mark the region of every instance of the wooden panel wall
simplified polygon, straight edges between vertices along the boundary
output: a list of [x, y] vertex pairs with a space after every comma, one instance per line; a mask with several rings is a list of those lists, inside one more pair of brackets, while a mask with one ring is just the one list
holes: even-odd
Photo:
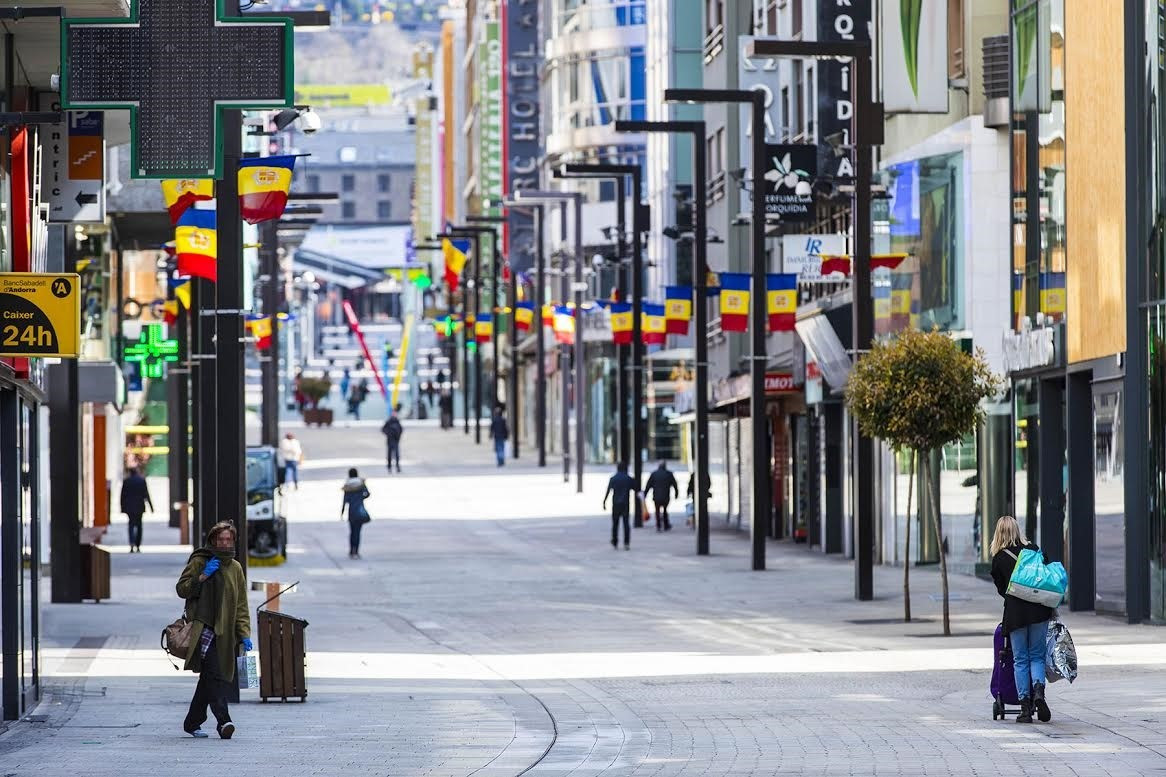
[[1097, 4], [1065, 0], [1066, 193], [1067, 291], [1067, 361], [1079, 362], [1120, 353], [1126, 349], [1125, 312], [1125, 134], [1123, 67], [1123, 4], [1114, 0], [1104, 0], [1105, 13], [1098, 13]]

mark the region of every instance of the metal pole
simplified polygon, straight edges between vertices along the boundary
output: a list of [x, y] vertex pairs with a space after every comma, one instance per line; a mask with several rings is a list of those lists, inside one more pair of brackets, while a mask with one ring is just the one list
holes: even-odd
[[[627, 462], [630, 454], [630, 445], [628, 379], [628, 345], [616, 345], [617, 359], [617, 461]], [[616, 248], [617, 286], [621, 303], [625, 302], [629, 291], [627, 285], [627, 269], [624, 265], [624, 242], [626, 238], [626, 180], [622, 177], [617, 178], [617, 233]]]
[[[637, 492], [641, 489], [644, 445], [644, 421], [643, 412], [644, 376], [643, 372], [644, 350], [642, 334], [643, 268], [641, 236], [648, 226], [642, 223], [641, 192], [640, 174], [636, 172], [631, 176], [633, 187], [633, 225], [632, 304], [633, 308], [632, 349], [632, 390], [633, 464], [634, 478]], [[634, 524], [638, 527], [642, 526], [642, 511], [636, 509]]]
[[770, 463], [764, 382], [767, 363], [766, 345], [767, 331], [767, 315], [764, 188], [765, 130], [765, 93], [759, 90], [754, 92], [752, 103], [752, 244], [751, 340], [752, 338], [750, 411], [752, 418], [753, 485], [751, 527], [752, 555], [752, 570], [765, 570], [766, 541], [770, 517], [770, 493], [769, 483]]
[[[476, 333], [470, 332], [469, 336], [473, 337], [475, 345], [474, 352], [474, 378], [475, 444], [481, 443], [482, 380], [481, 349], [476, 346]], [[480, 295], [481, 279], [481, 244], [480, 233], [475, 231], [472, 235], [474, 246], [474, 260], [473, 264], [474, 280], [473, 302], [475, 329], [481, 310], [481, 299]]]
[[467, 268], [463, 268], [462, 279], [462, 312], [461, 343], [462, 365], [460, 380], [462, 384], [464, 433], [468, 435], [470, 431], [469, 361], [469, 339], [471, 335], [468, 312], [469, 308], [469, 275]]
[[[870, 50], [858, 52], [853, 60], [855, 103], [856, 180], [854, 206], [854, 289], [852, 331], [856, 360], [870, 349], [873, 337], [873, 303], [871, 285], [871, 215], [872, 147], [868, 138], [872, 119], [871, 68]], [[856, 420], [852, 420], [851, 429], [856, 448], [854, 459], [855, 499], [855, 597], [861, 601], [873, 600], [874, 520], [874, 444], [871, 438], [861, 433]]]
[[537, 332], [536, 347], [536, 382], [535, 393], [536, 407], [535, 411], [536, 439], [538, 451], [538, 467], [546, 467], [546, 430], [547, 426], [546, 403], [546, 369], [545, 334], [542, 319], [542, 309], [545, 302], [545, 266], [544, 231], [545, 207], [541, 204], [536, 206], [536, 238], [537, 242], [536, 265], [536, 282], [534, 292], [534, 311], [533, 328]]
[[707, 291], [707, 223], [706, 204], [707, 200], [705, 123], [701, 120], [693, 133], [695, 197], [693, 210], [695, 243], [693, 257], [694, 307], [695, 405], [695, 430], [693, 442], [695, 463], [693, 483], [694, 519], [698, 555], [709, 555], [709, 520], [706, 481], [709, 477], [708, 420], [708, 344], [707, 340], [708, 318]]
[[574, 350], [575, 394], [574, 398], [576, 425], [575, 439], [576, 457], [576, 491], [581, 494], [583, 490], [584, 458], [584, 434], [585, 428], [584, 413], [585, 399], [584, 394], [586, 365], [584, 357], [584, 341], [582, 327], [583, 279], [582, 230], [582, 197], [577, 195], [574, 199], [574, 271], [575, 289], [574, 293], [575, 339]]
[[262, 388], [262, 444], [275, 447], [279, 445], [279, 370], [280, 338], [278, 316], [282, 286], [279, 276], [279, 269], [276, 220], [267, 220], [259, 226], [261, 274], [266, 276], [263, 297], [263, 314], [271, 317], [271, 343], [265, 354], [260, 356]]
[[215, 464], [217, 432], [216, 358], [214, 344], [215, 332], [216, 284], [206, 279], [196, 278], [193, 282], [198, 319], [198, 351], [196, 363], [197, 377], [194, 402], [196, 413], [195, 437], [196, 481], [195, 485], [196, 531], [192, 535], [192, 545], [197, 548], [204, 542], [206, 530], [217, 520], [217, 469]]
[[499, 231], [495, 228], [491, 228], [486, 234], [490, 237], [492, 246], [491, 255], [491, 272], [490, 311], [493, 333], [491, 340], [493, 357], [492, 382], [492, 394], [490, 398], [489, 408], [492, 416], [494, 408], [499, 404], [499, 389], [500, 355], [498, 347], [498, 338], [500, 331], [498, 320], [499, 302], [499, 262], [501, 250], [501, 243]]
[[519, 395], [518, 382], [519, 376], [518, 335], [516, 316], [518, 300], [518, 283], [516, 270], [512, 264], [509, 267], [510, 276], [509, 299], [510, 314], [509, 319], [509, 336], [510, 364], [508, 388], [510, 411], [510, 428], [512, 440], [512, 459], [518, 459], [520, 447], [519, 440], [520, 435], [518, 403]]
[[187, 323], [191, 313], [180, 313], [175, 325], [174, 334], [181, 360], [168, 370], [167, 379], [168, 402], [167, 406], [168, 438], [169, 515], [171, 528], [180, 528], [189, 498], [189, 486], [188, 449], [190, 350]]
[[[569, 406], [570, 384], [570, 345], [560, 344], [561, 400], [561, 429], [563, 468], [563, 482], [569, 482], [570, 462]], [[568, 289], [565, 254], [561, 250], [567, 239], [567, 200], [562, 200], [559, 207], [560, 213], [560, 258], [559, 267], [560, 289], [560, 300], [565, 307], [567, 301]], [[574, 337], [579, 338], [580, 334], [576, 319]]]

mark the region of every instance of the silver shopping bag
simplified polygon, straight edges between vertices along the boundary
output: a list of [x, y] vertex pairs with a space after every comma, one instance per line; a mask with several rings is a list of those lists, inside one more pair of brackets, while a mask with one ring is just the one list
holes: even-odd
[[237, 657], [237, 675], [238, 687], [241, 689], [252, 689], [259, 688], [258, 662], [256, 653], [253, 651]]

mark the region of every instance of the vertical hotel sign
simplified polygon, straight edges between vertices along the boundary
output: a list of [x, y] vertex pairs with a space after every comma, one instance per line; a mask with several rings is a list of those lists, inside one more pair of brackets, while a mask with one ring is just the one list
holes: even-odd
[[[854, 177], [854, 164], [851, 151], [837, 157], [825, 139], [830, 135], [841, 134], [843, 144], [852, 144], [851, 131], [854, 109], [852, 98], [852, 63], [848, 60], [823, 59], [817, 64], [818, 80], [818, 174], [829, 179], [849, 179]], [[870, 40], [871, 2], [853, 2], [849, 0], [831, 0], [819, 4], [817, 38], [820, 42], [849, 42]]]
[[[542, 61], [538, 34], [539, 0], [505, 0], [501, 7], [505, 38], [503, 50], [504, 60], [506, 114], [503, 133], [505, 141], [505, 190], [510, 193], [524, 189], [539, 188], [538, 161], [542, 155], [540, 126], [539, 73]], [[535, 251], [533, 214], [511, 210], [508, 216], [507, 252], [514, 270], [523, 271], [530, 267]]]

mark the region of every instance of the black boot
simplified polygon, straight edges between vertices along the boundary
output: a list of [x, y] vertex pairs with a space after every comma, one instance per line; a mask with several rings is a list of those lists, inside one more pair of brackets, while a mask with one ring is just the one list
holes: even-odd
[[1026, 697], [1020, 700], [1021, 710], [1015, 721], [1021, 723], [1033, 723], [1032, 711], [1033, 707], [1031, 699]]
[[1033, 686], [1032, 700], [1035, 707], [1038, 719], [1042, 722], [1049, 722], [1051, 719], [1051, 711], [1046, 702], [1045, 695], [1045, 684], [1036, 682]]

